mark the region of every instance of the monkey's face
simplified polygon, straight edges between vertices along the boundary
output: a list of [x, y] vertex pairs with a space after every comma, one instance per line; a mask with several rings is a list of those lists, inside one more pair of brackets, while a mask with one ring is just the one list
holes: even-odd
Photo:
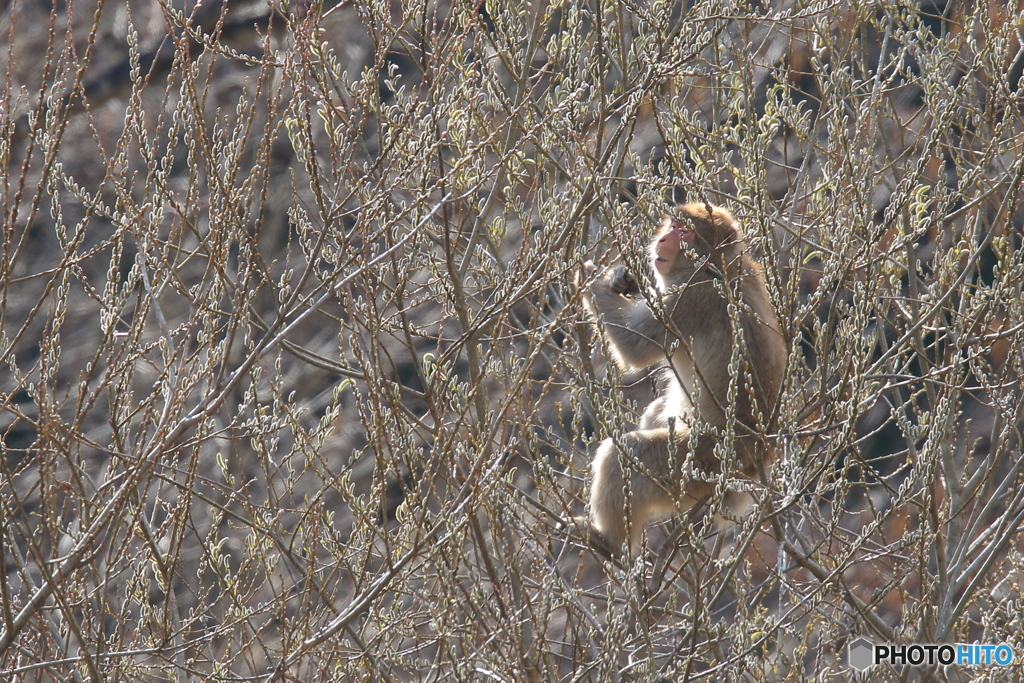
[[687, 216], [666, 218], [661, 231], [654, 238], [651, 245], [652, 260], [658, 275], [665, 281], [676, 283], [680, 278], [692, 273], [695, 264], [704, 261], [713, 250], [713, 238], [709, 240], [709, 230], [713, 231], [714, 226], [697, 221]]
[[735, 222], [729, 213], [723, 209], [715, 208], [709, 213], [704, 204], [689, 204], [683, 206], [663, 221], [661, 230], [653, 239], [650, 249], [653, 265], [662, 284], [679, 284], [693, 278], [697, 271], [705, 271], [712, 276], [740, 256], [742, 248], [740, 235]]
[[683, 248], [683, 244], [692, 245], [695, 238], [695, 232], [689, 225], [680, 220], [673, 219], [668, 221], [660, 234], [655, 237], [652, 246], [652, 255], [657, 272], [664, 277], [669, 275], [676, 260]]

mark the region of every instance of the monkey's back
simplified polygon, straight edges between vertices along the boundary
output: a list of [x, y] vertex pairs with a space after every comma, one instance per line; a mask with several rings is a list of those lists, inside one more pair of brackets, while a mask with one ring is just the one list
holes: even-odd
[[[768, 296], [760, 266], [748, 257], [743, 255], [736, 310], [739, 331], [729, 312], [729, 302], [712, 279], [694, 283], [683, 290], [678, 306], [684, 311], [701, 311], [699, 319], [690, 318], [687, 325], [677, 325], [682, 333], [691, 332], [673, 358], [673, 365], [686, 393], [693, 395], [696, 383], [700, 384], [695, 401], [696, 418], [722, 430], [727, 426], [729, 412], [735, 415], [737, 435], [764, 433], [775, 429], [776, 405], [780, 392], [787, 355], [786, 346], [777, 318]], [[737, 349], [740, 360], [740, 375], [734, 405], [730, 406], [729, 389], [733, 378], [729, 368]]]

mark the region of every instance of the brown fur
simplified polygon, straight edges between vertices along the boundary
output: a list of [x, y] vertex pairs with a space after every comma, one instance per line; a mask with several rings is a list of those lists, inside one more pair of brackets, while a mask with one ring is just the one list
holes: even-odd
[[[609, 438], [600, 445], [594, 458], [589, 520], [576, 520], [585, 528], [591, 544], [605, 552], [617, 553], [628, 539], [634, 547], [646, 523], [683, 512], [714, 491], [713, 478], [722, 468], [713, 451], [717, 438], [708, 432], [701, 435], [692, 454], [688, 444], [692, 422], [697, 419], [721, 434], [727, 426], [729, 363], [738, 336], [728, 312], [729, 296], [739, 308], [738, 325], [746, 342], [745, 367], [752, 380], [749, 385], [741, 379], [735, 406], [736, 457], [743, 474], [753, 477], [771, 461], [762, 436], [774, 429], [774, 416], [788, 352], [766, 290], [762, 268], [749, 255], [738, 226], [727, 210], [699, 202], [677, 207], [652, 242], [651, 251], [667, 325], [653, 312], [639, 292], [635, 279], [619, 266], [599, 276], [583, 298], [592, 320], [602, 320], [604, 336], [613, 357], [625, 369], [637, 369], [668, 361], [674, 385], [646, 410], [637, 429], [621, 437], [622, 450]], [[659, 239], [671, 232], [673, 223], [692, 229], [690, 248], [680, 251], [673, 259], [658, 259]], [[689, 459], [694, 467], [684, 472], [683, 462]], [[670, 419], [674, 429], [670, 443]]]

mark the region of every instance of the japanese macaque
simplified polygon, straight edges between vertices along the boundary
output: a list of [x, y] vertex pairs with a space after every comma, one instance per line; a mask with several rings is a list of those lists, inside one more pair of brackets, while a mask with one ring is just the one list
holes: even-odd
[[[599, 324], [612, 357], [626, 371], [664, 363], [671, 381], [666, 391], [646, 408], [636, 430], [602, 442], [593, 459], [589, 517], [574, 520], [592, 547], [607, 555], [619, 555], [625, 542], [635, 549], [646, 523], [681, 513], [713, 494], [723, 467], [713, 448], [731, 430], [734, 459], [727, 474], [735, 472], [751, 478], [763, 475], [772, 457], [764, 436], [772, 431], [788, 351], [765, 286], [762, 268], [749, 256], [739, 226], [728, 211], [702, 202], [678, 206], [665, 220], [649, 248], [658, 293], [645, 299], [634, 276], [619, 264], [599, 275], [582, 297], [590, 317]], [[737, 347], [739, 363], [730, 369]]]

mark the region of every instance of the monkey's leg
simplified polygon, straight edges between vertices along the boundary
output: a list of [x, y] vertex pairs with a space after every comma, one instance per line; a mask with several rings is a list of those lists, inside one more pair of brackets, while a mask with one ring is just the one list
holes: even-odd
[[[590, 502], [593, 528], [616, 554], [627, 539], [627, 528], [631, 533], [631, 546], [637, 546], [642, 529], [651, 521], [676, 514], [689, 508], [712, 491], [712, 486], [707, 482], [695, 479], [683, 480], [681, 471], [688, 452], [686, 431], [675, 431], [675, 442], [670, 449], [668, 428], [632, 431], [623, 437], [626, 454], [622, 457], [612, 439], [606, 439], [598, 449], [593, 462], [593, 479]], [[702, 439], [696, 455], [703, 456], [705, 451], [710, 452], [711, 444]], [[629, 504], [627, 509], [625, 469], [628, 474]], [[706, 457], [695, 457], [695, 464], [706, 464]]]
[[649, 430], [667, 427], [667, 415], [669, 414], [666, 408], [668, 401], [667, 397], [663, 396], [651, 402], [644, 411], [639, 422], [637, 430]]

